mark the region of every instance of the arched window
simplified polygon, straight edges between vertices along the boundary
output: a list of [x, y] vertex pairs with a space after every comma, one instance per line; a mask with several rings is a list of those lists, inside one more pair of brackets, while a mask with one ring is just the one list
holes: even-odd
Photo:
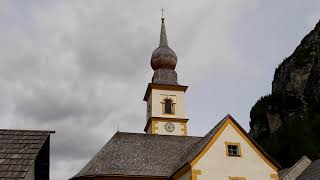
[[167, 114], [173, 114], [174, 113], [173, 110], [173, 103], [171, 99], [165, 99], [164, 102], [164, 113]]

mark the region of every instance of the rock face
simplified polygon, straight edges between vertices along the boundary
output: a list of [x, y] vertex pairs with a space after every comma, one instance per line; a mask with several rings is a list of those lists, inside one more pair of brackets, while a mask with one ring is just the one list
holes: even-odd
[[287, 95], [300, 97], [302, 100], [306, 98], [311, 101], [319, 101], [320, 93], [320, 66], [319, 62], [320, 54], [320, 21], [316, 26], [314, 30], [305, 37], [292, 55], [284, 60], [284, 62], [280, 64], [275, 73], [274, 78], [272, 85], [272, 94], [278, 94]]
[[[289, 166], [303, 155], [307, 155], [312, 158], [320, 158], [320, 133], [314, 131], [320, 132], [320, 21], [316, 26], [301, 42], [292, 55], [284, 60], [278, 67], [275, 72], [272, 84], [272, 94], [262, 97], [252, 108], [250, 115], [251, 120], [250, 125], [251, 129], [250, 134], [261, 146], [281, 163], [285, 166]], [[312, 129], [318, 127], [316, 131]]]

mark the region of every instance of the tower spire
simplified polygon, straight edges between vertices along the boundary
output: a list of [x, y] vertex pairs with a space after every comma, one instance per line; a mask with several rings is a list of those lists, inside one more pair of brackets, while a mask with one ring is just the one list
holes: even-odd
[[163, 16], [162, 14], [161, 21], [161, 25], [160, 40], [159, 47], [154, 50], [151, 59], [151, 66], [154, 71], [154, 74], [152, 79], [152, 83], [161, 84], [173, 85], [177, 85], [178, 84], [177, 79], [177, 74], [175, 70], [175, 69], [177, 62], [177, 57], [175, 53], [168, 45], [166, 30]]
[[164, 20], [165, 20], [164, 17], [161, 17], [161, 22], [162, 20], [161, 26], [160, 41], [159, 47], [160, 45], [160, 47], [163, 46], [168, 46], [168, 43], [167, 38], [165, 25]]
[[164, 13], [164, 12], [165, 11], [163, 7], [161, 10], [162, 15], [161, 13], [161, 23], [162, 21], [161, 26], [160, 41], [159, 46], [168, 46], [166, 31], [164, 20], [165, 20]]

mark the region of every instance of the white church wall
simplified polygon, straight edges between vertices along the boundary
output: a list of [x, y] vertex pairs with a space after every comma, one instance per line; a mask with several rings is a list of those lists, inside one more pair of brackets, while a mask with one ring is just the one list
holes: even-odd
[[[222, 132], [220, 136], [203, 157], [194, 165], [192, 169], [200, 170], [202, 174], [197, 176], [198, 180], [210, 180], [215, 179], [228, 180], [229, 177], [244, 177], [248, 180], [253, 179], [265, 180], [269, 180], [273, 179], [270, 174], [277, 174], [277, 172], [268, 165], [251, 147], [229, 123], [223, 132]], [[225, 142], [236, 142], [240, 143], [242, 153], [242, 157], [230, 157], [226, 155], [226, 151]]]
[[[151, 92], [152, 98], [152, 116], [155, 117], [177, 118], [186, 118], [185, 107], [185, 97], [183, 96], [186, 94], [182, 91], [174, 91], [164, 90], [152, 89], [152, 94]], [[162, 109], [162, 101], [165, 96], [171, 96], [174, 100], [176, 104], [175, 105], [175, 113], [173, 114], [163, 114]]]

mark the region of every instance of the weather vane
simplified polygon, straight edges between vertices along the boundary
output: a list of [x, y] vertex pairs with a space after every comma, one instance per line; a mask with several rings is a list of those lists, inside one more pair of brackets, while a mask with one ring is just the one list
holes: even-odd
[[161, 19], [163, 23], [165, 18], [164, 15], [165, 9], [163, 8], [161, 8]]

